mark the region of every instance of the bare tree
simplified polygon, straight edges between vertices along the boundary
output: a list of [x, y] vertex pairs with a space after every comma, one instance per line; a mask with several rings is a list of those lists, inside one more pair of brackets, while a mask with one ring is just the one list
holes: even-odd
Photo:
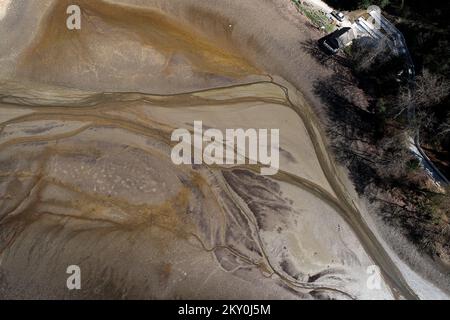
[[359, 71], [366, 71], [370, 69], [375, 63], [379, 59], [384, 56], [388, 55], [388, 47], [387, 38], [383, 38], [379, 40], [375, 40], [368, 37], [364, 37], [356, 41], [352, 48], [351, 57], [355, 65], [355, 69]]
[[441, 125], [439, 129], [439, 135], [445, 135], [450, 134], [450, 116], [448, 117], [447, 117], [446, 121], [442, 124]]
[[385, 136], [378, 144], [379, 150], [381, 151], [381, 155], [380, 159], [378, 159], [376, 167], [381, 177], [400, 177], [406, 173], [407, 165], [408, 161], [412, 159], [412, 157], [407, 146], [409, 142], [408, 143], [407, 137], [404, 133], [400, 133], [392, 136]]
[[450, 83], [442, 76], [430, 73], [428, 70], [424, 70], [422, 74], [417, 77], [414, 85], [413, 96], [413, 102], [419, 107], [424, 108], [428, 107], [433, 106], [441, 102], [449, 94], [450, 88]]
[[430, 124], [432, 117], [432, 112], [431, 108], [437, 105], [447, 97], [450, 91], [450, 83], [444, 77], [430, 73], [428, 70], [424, 70], [421, 75], [417, 76], [412, 86], [405, 86], [400, 91], [397, 104], [394, 108], [395, 119], [396, 118], [411, 108], [415, 108], [416, 114], [415, 122], [411, 125], [422, 127], [427, 124]]

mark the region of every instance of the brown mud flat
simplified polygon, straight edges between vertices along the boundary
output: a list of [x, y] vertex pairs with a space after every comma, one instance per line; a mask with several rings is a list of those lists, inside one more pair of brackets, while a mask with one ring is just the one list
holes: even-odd
[[154, 92], [163, 93], [169, 91], [176, 92], [194, 88], [209, 87], [233, 82], [237, 79], [259, 74], [258, 69], [237, 53], [210, 43], [204, 36], [179, 21], [155, 10], [134, 8], [129, 6], [113, 5], [105, 1], [76, 1], [82, 9], [83, 26], [78, 32], [66, 28], [66, 9], [73, 1], [57, 1], [47, 14], [32, 45], [21, 54], [17, 69], [17, 77], [26, 79], [91, 90], [106, 89], [112, 90], [117, 82], [129, 87], [144, 88], [152, 87]]
[[[179, 11], [171, 15], [164, 14], [172, 4], [162, 5], [156, 0], [154, 7], [145, 8], [114, 4], [106, 1], [76, 1], [83, 9], [84, 24], [80, 33], [69, 32], [65, 27], [67, 1], [49, 1], [50, 5], [40, 21], [35, 38], [17, 57], [11, 75], [0, 82], [0, 255], [0, 296], [4, 298], [233, 298], [258, 299], [415, 297], [396, 266], [367, 226], [328, 153], [318, 122], [303, 96], [291, 86], [254, 63], [228, 39], [227, 23], [235, 28], [235, 21], [223, 18], [212, 27], [223, 31], [216, 41], [181, 21]], [[280, 173], [271, 177], [258, 177], [258, 166], [214, 167], [202, 166], [175, 166], [170, 159], [172, 129], [183, 127], [192, 130], [193, 120], [202, 120], [208, 128], [281, 128]], [[77, 263], [83, 271], [83, 289], [75, 292], [66, 290], [66, 267]], [[366, 267], [374, 263], [380, 266], [384, 280], [381, 291], [373, 293], [366, 286]], [[207, 15], [207, 11], [190, 8], [185, 11], [192, 15]]]

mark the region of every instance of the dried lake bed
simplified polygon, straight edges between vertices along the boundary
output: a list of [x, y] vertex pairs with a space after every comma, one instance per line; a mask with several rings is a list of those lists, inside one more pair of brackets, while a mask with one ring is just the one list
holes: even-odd
[[[0, 22], [0, 36], [6, 38], [9, 45], [0, 45], [0, 298], [39, 298], [260, 299], [372, 299], [413, 298], [417, 296], [364, 218], [363, 210], [343, 170], [336, 166], [308, 97], [245, 50], [233, 44], [236, 22], [223, 16], [202, 29], [192, 18], [207, 15], [209, 5], [187, 1], [77, 1], [82, 11], [82, 28], [78, 31], [65, 29], [67, 1], [45, 0], [39, 5], [25, 1], [13, 2]], [[171, 134], [177, 127], [193, 131], [193, 123], [200, 119], [205, 128], [280, 129], [280, 160], [278, 172], [272, 176], [261, 176], [259, 165], [175, 165], [171, 160]], [[82, 271], [82, 290], [66, 289], [68, 265], [78, 265]], [[381, 271], [380, 286], [375, 289], [368, 286], [368, 268], [375, 265]], [[32, 31], [25, 35], [17, 31], [17, 25]], [[204, 29], [218, 33], [213, 39]]]

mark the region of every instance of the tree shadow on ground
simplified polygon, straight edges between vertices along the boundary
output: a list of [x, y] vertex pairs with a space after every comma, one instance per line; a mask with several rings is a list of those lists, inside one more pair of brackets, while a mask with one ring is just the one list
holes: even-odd
[[[303, 49], [319, 63], [333, 71], [333, 75], [316, 81], [314, 85], [314, 93], [320, 98], [325, 114], [327, 135], [331, 143], [331, 147], [338, 162], [349, 170], [349, 175], [359, 195], [366, 197], [377, 209], [377, 215], [387, 224], [393, 227], [409, 240], [417, 245], [418, 250], [433, 258], [441, 252], [449, 252], [450, 229], [446, 220], [444, 227], [438, 220], [435, 213], [426, 204], [419, 184], [407, 176], [412, 173], [403, 167], [411, 155], [402, 145], [401, 139], [396, 141], [396, 136], [401, 136], [397, 128], [391, 124], [385, 124], [386, 119], [374, 107], [378, 99], [373, 99], [363, 106], [355, 95], [355, 88], [366, 96], [372, 93], [367, 89], [373, 87], [374, 79], [365, 75], [358, 75], [359, 82], [355, 79], [351, 62], [344, 57], [327, 55], [319, 49], [316, 41], [308, 41], [302, 44]], [[383, 82], [377, 89], [385, 91], [391, 89], [395, 93], [395, 87], [383, 77], [384, 73], [387, 77], [393, 71], [388, 69], [396, 65], [395, 60], [390, 64], [377, 68], [376, 80]], [[415, 256], [409, 256], [408, 259], [416, 260]], [[449, 283], [448, 277], [442, 279]], [[435, 277], [441, 277], [440, 273]], [[408, 155], [402, 154], [400, 150]]]
[[377, 140], [374, 131], [375, 122], [373, 114], [363, 109], [354, 102], [352, 98], [352, 92], [355, 88], [354, 82], [348, 76], [341, 74], [336, 74], [330, 77], [316, 81], [314, 88], [315, 94], [319, 96], [325, 107], [328, 122], [327, 130], [327, 134], [331, 142], [333, 150], [339, 163], [347, 167], [350, 171], [350, 175], [359, 194], [363, 193], [367, 185], [378, 180], [378, 176], [376, 171], [373, 167], [376, 161], [370, 153], [370, 147]]

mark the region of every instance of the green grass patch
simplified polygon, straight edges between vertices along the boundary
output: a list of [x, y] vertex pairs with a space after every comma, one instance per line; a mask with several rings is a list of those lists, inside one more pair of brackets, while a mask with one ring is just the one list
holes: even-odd
[[311, 22], [316, 27], [324, 30], [328, 33], [334, 31], [335, 27], [331, 22], [330, 20], [323, 11], [311, 8], [302, 4], [301, 4], [299, 0], [292, 0], [292, 1], [296, 6], [300, 12], [304, 14]]

